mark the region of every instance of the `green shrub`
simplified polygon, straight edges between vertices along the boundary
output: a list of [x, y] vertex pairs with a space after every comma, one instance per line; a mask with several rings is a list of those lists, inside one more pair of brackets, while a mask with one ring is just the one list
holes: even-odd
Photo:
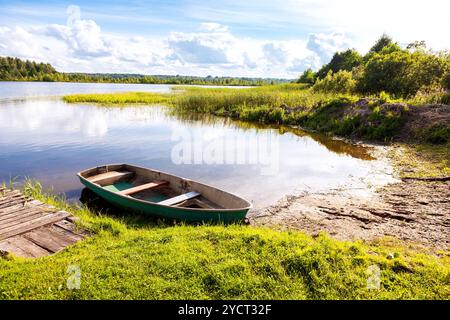
[[443, 104], [450, 105], [450, 92], [446, 94], [441, 98], [441, 103]]
[[343, 120], [337, 120], [335, 124], [334, 132], [338, 135], [345, 136], [349, 136], [358, 132], [361, 124], [361, 120], [359, 116], [345, 116]]
[[266, 104], [265, 106], [261, 106], [250, 108], [245, 108], [241, 111], [240, 115], [240, 119], [247, 121], [264, 122], [265, 122], [266, 118], [269, 113], [270, 109]]
[[411, 105], [415, 105], [436, 104], [443, 103], [442, 100], [445, 95], [445, 91], [440, 85], [436, 84], [428, 86], [426, 86], [422, 87], [412, 98], [407, 100], [407, 103]]
[[271, 123], [276, 123], [280, 124], [283, 123], [285, 112], [282, 108], [278, 107], [271, 109], [267, 115], [267, 121]]
[[431, 125], [423, 131], [420, 135], [422, 139], [423, 140], [430, 143], [435, 144], [446, 144], [450, 142], [450, 126], [448, 125]]
[[398, 129], [404, 122], [404, 117], [400, 114], [395, 114], [389, 111], [382, 110], [382, 107], [376, 107], [370, 115], [368, 119], [366, 124], [361, 128], [361, 134], [369, 139], [378, 140], [382, 140], [386, 141], [392, 138], [398, 130]]
[[311, 68], [306, 69], [297, 81], [297, 83], [299, 83], [310, 84], [311, 85], [315, 83], [317, 75], [316, 74]]
[[330, 62], [322, 67], [317, 73], [317, 78], [322, 79], [326, 77], [330, 71], [336, 73], [343, 70], [346, 71], [351, 71], [356, 67], [358, 67], [362, 62], [362, 57], [357, 51], [352, 49], [347, 50], [342, 52], [336, 52]]
[[450, 62], [447, 62], [448, 66], [447, 65], [447, 70], [443, 77], [442, 81], [442, 85], [445, 89], [450, 90]]
[[393, 41], [391, 37], [390, 38], [387, 34], [383, 34], [370, 49], [368, 55], [369, 55], [373, 53], [378, 53], [380, 52], [386, 48], [391, 48], [395, 45], [396, 45]]
[[[404, 50], [387, 35], [382, 35], [366, 55], [362, 58], [357, 51], [351, 49], [343, 52], [336, 52], [330, 62], [322, 67], [315, 75], [317, 79], [314, 86], [316, 91], [344, 92], [356, 92], [366, 94], [377, 94], [383, 91], [396, 98], [407, 98], [422, 102], [436, 102], [442, 94], [439, 90], [450, 89], [450, 54], [445, 52], [435, 52], [426, 49], [424, 41], [417, 41], [409, 45]], [[299, 82], [312, 83], [312, 70], [307, 71], [300, 77]], [[339, 74], [345, 71], [350, 73]], [[417, 98], [414, 97], [421, 91]]]
[[397, 97], [406, 97], [415, 95], [420, 89], [441, 82], [448, 64], [443, 57], [424, 51], [417, 51], [412, 53], [407, 50], [391, 50], [387, 46], [379, 53], [373, 53], [368, 60], [363, 71], [361, 76], [358, 80], [357, 88], [360, 92], [373, 94], [384, 91]]
[[356, 82], [353, 78], [351, 72], [347, 71], [339, 71], [336, 73], [329, 71], [327, 75], [323, 79], [317, 80], [314, 86], [313, 85], [313, 90], [317, 92], [324, 92], [345, 93], [351, 93], [355, 91]]
[[339, 130], [338, 126], [340, 126], [339, 122], [341, 117], [342, 117], [345, 106], [350, 105], [353, 101], [347, 97], [340, 97], [338, 98], [332, 99], [311, 110], [312, 111], [299, 117], [299, 123], [306, 128], [316, 130], [320, 132], [327, 133], [334, 133]]
[[406, 51], [397, 51], [387, 54], [374, 53], [366, 65], [361, 78], [358, 83], [358, 90], [362, 92], [371, 93], [377, 93], [383, 91], [393, 94], [405, 94], [408, 90], [408, 84], [403, 83], [407, 70], [411, 64], [409, 53]]

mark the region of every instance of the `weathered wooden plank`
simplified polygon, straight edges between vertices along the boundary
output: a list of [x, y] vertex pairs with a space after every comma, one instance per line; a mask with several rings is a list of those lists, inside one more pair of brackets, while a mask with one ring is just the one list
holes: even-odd
[[19, 235], [0, 241], [0, 251], [9, 252], [17, 256], [28, 258], [35, 258], [49, 255], [51, 252], [48, 251], [29, 240]]
[[79, 218], [75, 216], [70, 216], [65, 219], [71, 222], [74, 223], [79, 220]]
[[48, 214], [36, 219], [29, 221], [1, 230], [0, 235], [0, 240], [1, 240], [17, 235], [22, 234], [31, 230], [47, 225], [52, 224], [56, 222], [64, 219], [71, 215], [64, 211], [58, 211], [60, 212], [52, 213]]
[[2, 205], [6, 203], [8, 203], [14, 200], [21, 199], [25, 199], [25, 196], [18, 194], [17, 195], [5, 196], [0, 198], [0, 205]]
[[6, 191], [1, 193], [1, 195], [0, 199], [4, 199], [16, 196], [22, 196], [22, 195], [19, 191], [15, 190], [6, 190]]
[[133, 194], [146, 190], [152, 189], [161, 186], [169, 184], [169, 181], [161, 180], [163, 181], [156, 181], [148, 183], [134, 187], [117, 192], [118, 193], [122, 195], [129, 195]]
[[69, 217], [65, 219], [57, 222], [53, 225], [58, 226], [58, 227], [73, 233], [80, 236], [85, 237], [89, 235], [89, 232], [83, 229], [76, 226], [73, 222], [72, 222], [68, 220], [72, 217]]
[[8, 221], [15, 220], [25, 217], [33, 213], [36, 213], [47, 214], [51, 212], [47, 212], [43, 210], [46, 208], [37, 207], [26, 207], [22, 209], [23, 210], [13, 212], [11, 213], [0, 216], [0, 229], [2, 229], [4, 224], [8, 222]]
[[42, 247], [51, 252], [56, 252], [62, 250], [63, 248], [76, 242], [77, 240], [74, 241], [71, 239], [62, 235], [54, 230], [50, 227], [41, 228], [30, 231], [22, 236], [27, 239]]
[[5, 190], [1, 192], [1, 197], [9, 197], [13, 196], [22, 195], [22, 193], [20, 191], [16, 190]]
[[50, 212], [43, 210], [46, 208], [36, 207], [25, 207], [20, 210], [19, 210], [5, 214], [0, 216], [0, 229], [2, 229], [3, 225], [3, 224], [12, 219], [18, 219], [22, 217], [26, 216], [33, 212], [39, 212], [43, 214], [45, 214], [50, 213]]
[[7, 200], [1, 204], [0, 205], [0, 209], [7, 208], [5, 207], [10, 207], [10, 206], [22, 203], [24, 204], [24, 203], [28, 202], [28, 199], [24, 197], [18, 197], [13, 199]]
[[21, 193], [19, 192], [21, 191], [7, 188], [3, 190], [2, 189], [2, 193]]
[[55, 225], [68, 231], [70, 231], [72, 232], [77, 229], [76, 225], [75, 224], [71, 222], [66, 218], [66, 219], [59, 221], [54, 224]]
[[6, 203], [0, 206], [0, 210], [6, 209], [13, 206], [18, 205], [26, 206], [27, 200], [23, 199], [19, 199], [21, 200], [10, 201], [12, 202]]
[[2, 230], [13, 226], [16, 225], [39, 218], [45, 215], [41, 210], [37, 209], [33, 210], [31, 210], [21, 214], [22, 215], [16, 216], [10, 217], [10, 218], [6, 220], [0, 221], [0, 232], [1, 234]]
[[55, 207], [45, 204], [40, 201], [22, 195], [20, 191], [3, 188], [0, 193], [0, 251], [10, 252], [17, 256], [28, 257], [37, 257], [46, 256], [78, 241], [89, 235], [87, 231], [77, 228], [71, 221], [77, 218], [72, 216], [67, 212], [63, 211], [58, 211]]
[[8, 207], [7, 207], [0, 209], [0, 216], [6, 214], [10, 213], [14, 211], [23, 209], [27, 203], [25, 202], [22, 203], [14, 204]]
[[62, 237], [67, 239], [71, 241], [71, 243], [74, 243], [84, 238], [82, 235], [78, 234], [76, 234], [72, 232], [60, 227], [55, 224], [54, 224], [50, 227], [52, 231], [58, 234]]
[[[44, 211], [52, 210], [50, 208], [41, 202], [37, 200], [32, 200], [32, 201], [21, 204], [14, 205], [3, 209], [0, 209], [0, 217], [3, 216], [8, 215], [15, 212], [20, 211], [26, 208], [35, 207], [43, 208]], [[56, 211], [58, 210], [53, 210]]]

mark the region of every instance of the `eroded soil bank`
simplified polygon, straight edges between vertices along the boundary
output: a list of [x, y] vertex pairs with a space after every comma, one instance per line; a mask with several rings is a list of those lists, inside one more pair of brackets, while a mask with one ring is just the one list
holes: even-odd
[[434, 249], [448, 249], [450, 242], [450, 182], [448, 178], [448, 147], [441, 147], [440, 152], [418, 150], [403, 146], [392, 146], [387, 148], [387, 155], [394, 166], [399, 182], [388, 185], [378, 189], [364, 197], [355, 194], [349, 190], [339, 190], [323, 193], [313, 193], [305, 192], [301, 194], [286, 197], [271, 207], [250, 213], [250, 224], [269, 226], [284, 229], [298, 229], [314, 235], [323, 231], [340, 240], [354, 240], [358, 239], [370, 241], [388, 236]]

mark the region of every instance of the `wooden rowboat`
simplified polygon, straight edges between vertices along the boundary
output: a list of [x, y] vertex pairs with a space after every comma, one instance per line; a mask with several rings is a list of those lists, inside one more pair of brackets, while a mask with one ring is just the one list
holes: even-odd
[[246, 214], [252, 205], [247, 200], [230, 193], [205, 184], [158, 171], [127, 164], [111, 164], [85, 170], [77, 174], [82, 184], [99, 196], [112, 204], [131, 211], [169, 219], [174, 219], [192, 222], [209, 221], [230, 223], [243, 220]]

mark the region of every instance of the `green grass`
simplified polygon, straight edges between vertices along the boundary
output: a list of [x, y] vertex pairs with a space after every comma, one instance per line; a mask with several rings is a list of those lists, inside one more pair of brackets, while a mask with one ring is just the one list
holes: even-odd
[[[84, 208], [70, 206], [57, 197], [44, 194], [39, 184], [27, 181], [24, 192], [39, 199], [70, 211], [81, 218], [81, 224], [92, 231], [95, 235], [53, 256], [31, 260], [8, 256], [0, 260], [0, 299], [413, 299], [448, 299], [450, 291], [450, 252], [432, 255], [410, 249], [396, 243], [384, 241], [371, 244], [337, 241], [323, 234], [313, 238], [300, 232], [284, 232], [263, 228], [240, 225], [222, 226], [203, 225], [199, 226], [159, 224], [152, 223], [141, 217], [124, 215], [121, 219], [96, 214]], [[71, 264], [81, 268], [81, 289], [69, 290], [65, 284], [69, 276], [67, 269]], [[377, 265], [381, 272], [381, 286], [379, 290], [367, 289], [368, 267]]]
[[133, 104], [137, 103], [144, 104], [163, 104], [168, 102], [168, 95], [161, 94], [157, 93], [145, 92], [125, 92], [121, 93], [101, 94], [79, 94], [67, 95], [63, 97], [63, 101], [70, 103], [89, 103], [112, 104]]

